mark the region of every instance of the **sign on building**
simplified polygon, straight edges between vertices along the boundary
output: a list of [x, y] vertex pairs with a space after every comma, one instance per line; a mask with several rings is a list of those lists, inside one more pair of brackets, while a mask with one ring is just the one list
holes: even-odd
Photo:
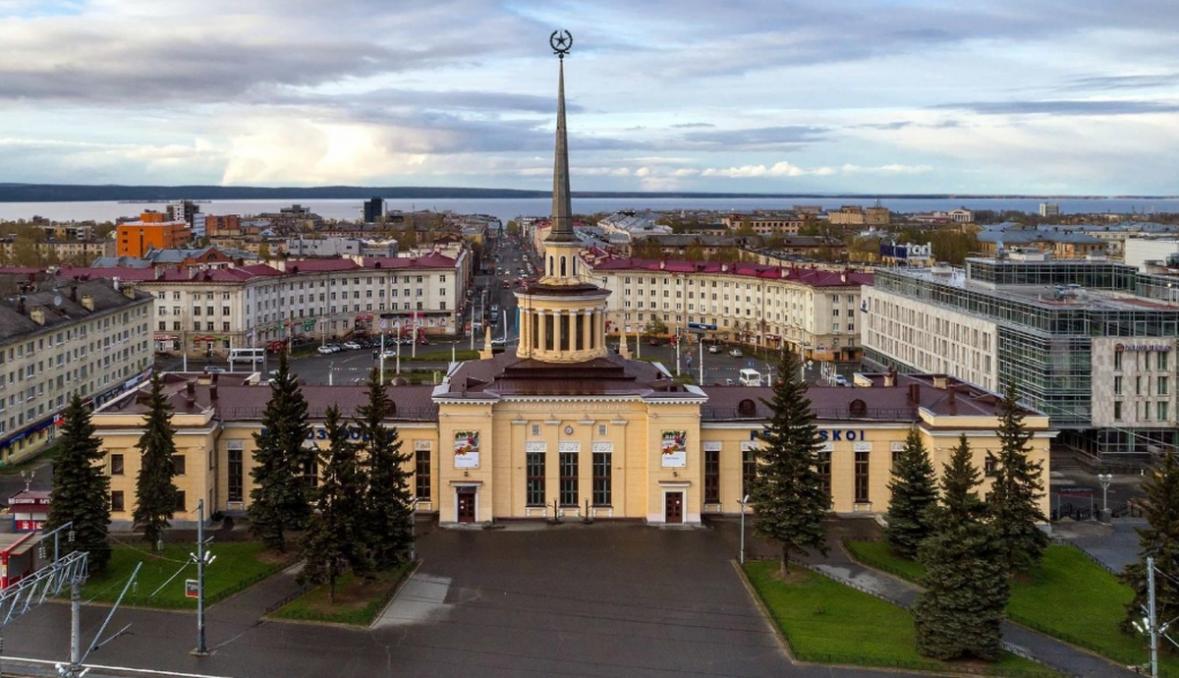
[[456, 469], [470, 469], [479, 467], [480, 435], [479, 431], [457, 431], [454, 438], [454, 465]]
[[664, 431], [662, 435], [661, 448], [661, 464], [663, 468], [682, 468], [686, 466], [686, 431]]

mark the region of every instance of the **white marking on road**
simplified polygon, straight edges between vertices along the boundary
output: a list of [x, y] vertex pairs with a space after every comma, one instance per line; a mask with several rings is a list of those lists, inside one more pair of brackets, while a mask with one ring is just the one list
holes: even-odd
[[[209, 674], [200, 674], [128, 667], [123, 667], [95, 664], [83, 664], [83, 667], [102, 670], [126, 672], [148, 675], [166, 676], [178, 678], [233, 678], [229, 676], [220, 676]], [[23, 662], [32, 664], [52, 666], [66, 662], [9, 656], [3, 656], [3, 662]]]

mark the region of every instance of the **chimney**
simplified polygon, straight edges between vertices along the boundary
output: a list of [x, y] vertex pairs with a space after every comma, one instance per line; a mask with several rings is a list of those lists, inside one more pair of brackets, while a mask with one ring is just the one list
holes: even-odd
[[219, 373], [215, 372], [214, 371], [211, 375], [210, 379], [210, 383], [214, 385], [218, 384], [219, 377]]
[[[209, 391], [210, 395], [210, 399], [213, 401], [218, 401], [218, 388], [215, 382], [210, 387]], [[214, 374], [214, 379], [216, 376]]]
[[949, 412], [952, 416], [957, 414], [956, 389], [951, 388], [948, 391], [948, 404]]
[[129, 299], [135, 299], [136, 297], [135, 288], [130, 286], [122, 286], [122, 290], [123, 295]]
[[17, 312], [23, 316], [26, 312], [26, 298], [23, 293], [18, 296]]
[[44, 309], [38, 307], [30, 310], [29, 315], [32, 320], [39, 325], [45, 325], [45, 318]]
[[190, 396], [195, 396], [195, 383], [192, 381], [187, 381], [185, 387], [186, 393]]
[[933, 375], [932, 382], [934, 387], [940, 389], [944, 390], [947, 388], [949, 381], [947, 375], [940, 374], [938, 375]]
[[81, 305], [87, 310], [93, 312], [95, 309], [94, 299], [92, 295], [85, 292], [81, 297]]
[[120, 278], [116, 276], [112, 278], [112, 286], [116, 291], [120, 290]]
[[69, 288], [69, 298], [71, 301], [76, 303], [78, 301], [77, 288], [77, 284], [71, 284]]
[[889, 388], [896, 386], [896, 372], [890, 370], [884, 374], [883, 385], [884, 387]]
[[920, 402], [920, 384], [915, 382], [909, 384], [908, 393], [908, 400], [911, 405], [918, 405]]

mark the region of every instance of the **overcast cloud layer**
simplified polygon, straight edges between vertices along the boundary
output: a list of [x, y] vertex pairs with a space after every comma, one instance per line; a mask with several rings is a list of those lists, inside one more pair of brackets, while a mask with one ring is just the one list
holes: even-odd
[[279, 185], [352, 184], [548, 188], [557, 64], [546, 44], [550, 30], [567, 27], [575, 36], [574, 52], [566, 63], [572, 162], [576, 190], [638, 190], [1154, 194], [1179, 194], [1179, 3], [1168, 0], [999, 0], [973, 3], [938, 0], [774, 0], [718, 3], [714, 0], [494, 2], [479, 0], [0, 0], [0, 181], [28, 182]]

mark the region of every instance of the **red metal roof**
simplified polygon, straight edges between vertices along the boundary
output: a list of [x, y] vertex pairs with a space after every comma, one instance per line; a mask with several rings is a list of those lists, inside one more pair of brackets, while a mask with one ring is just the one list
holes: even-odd
[[631, 258], [610, 258], [593, 265], [595, 270], [600, 270], [684, 273], [719, 273], [767, 279], [781, 279], [795, 281], [809, 286], [820, 287], [871, 285], [874, 279], [871, 273], [851, 271], [834, 271], [811, 268], [785, 267], [744, 262], [710, 262], [679, 260], [655, 260]]

